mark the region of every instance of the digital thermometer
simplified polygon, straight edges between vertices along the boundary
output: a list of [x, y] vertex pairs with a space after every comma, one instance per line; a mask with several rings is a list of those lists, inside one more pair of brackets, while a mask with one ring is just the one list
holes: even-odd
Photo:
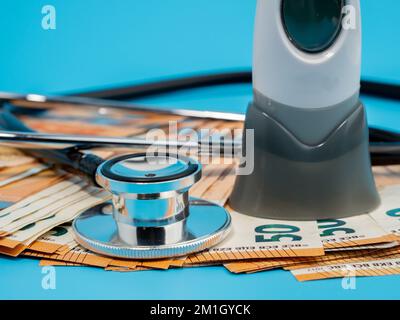
[[373, 178], [368, 147], [368, 130], [364, 108], [359, 100], [361, 53], [361, 25], [360, 4], [358, 0], [258, 0], [255, 27], [253, 74], [254, 100], [247, 111], [245, 129], [255, 129], [255, 159], [254, 172], [250, 175], [238, 177], [230, 201], [231, 206], [239, 212], [259, 217], [296, 220], [310, 220], [346, 217], [366, 213], [376, 208], [380, 202]]

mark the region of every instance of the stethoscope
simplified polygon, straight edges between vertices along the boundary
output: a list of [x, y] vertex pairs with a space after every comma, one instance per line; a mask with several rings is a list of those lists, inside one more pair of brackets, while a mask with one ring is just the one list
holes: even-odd
[[[73, 228], [77, 241], [84, 247], [100, 254], [114, 257], [136, 259], [151, 259], [181, 256], [206, 249], [216, 244], [225, 238], [230, 229], [231, 220], [228, 211], [220, 205], [204, 200], [189, 197], [189, 189], [201, 179], [202, 167], [197, 160], [174, 153], [160, 153], [150, 154], [145, 152], [119, 156], [106, 160], [94, 154], [81, 152], [81, 148], [88, 148], [81, 145], [60, 149], [36, 149], [26, 149], [26, 143], [24, 151], [51, 164], [60, 164], [78, 171], [89, 179], [95, 186], [103, 188], [112, 194], [112, 200], [93, 207], [79, 215], [73, 222]], [[10, 112], [4, 110], [0, 119], [2, 127], [30, 134], [36, 134]]]
[[[249, 82], [251, 78], [249, 73], [236, 73], [196, 77], [87, 94], [83, 97], [50, 97], [39, 95], [26, 95], [0, 94], [0, 99], [3, 103], [3, 111], [0, 117], [0, 141], [21, 147], [30, 154], [53, 164], [61, 164], [79, 171], [90, 179], [94, 185], [104, 188], [112, 194], [112, 201], [104, 203], [86, 211], [73, 221], [73, 227], [78, 242], [86, 248], [98, 253], [119, 258], [150, 259], [180, 256], [203, 250], [212, 246], [223, 240], [230, 230], [231, 219], [227, 210], [215, 203], [189, 197], [189, 189], [201, 178], [201, 164], [196, 160], [173, 153], [162, 153], [154, 154], [140, 153], [120, 156], [105, 160], [93, 154], [82, 152], [82, 149], [101, 146], [145, 147], [156, 143], [134, 138], [120, 138], [45, 134], [34, 132], [23, 124], [15, 115], [23, 113], [42, 112], [47, 110], [47, 105], [55, 103], [73, 105], [78, 107], [89, 106], [135, 110], [150, 110], [125, 102], [100, 99], [99, 98], [117, 99], [137, 97], [202, 86]], [[372, 163], [376, 165], [400, 164], [400, 134], [370, 128], [370, 147]], [[239, 114], [171, 109], [165, 113], [212, 119], [241, 120], [245, 117]], [[398, 86], [364, 83], [363, 92], [399, 98], [400, 90]], [[190, 146], [211, 152], [230, 144], [232, 155], [236, 155], [242, 145], [238, 141], [225, 141], [220, 144], [199, 141]], [[158, 141], [157, 145], [165, 147], [180, 147], [180, 142]], [[21, 101], [34, 103], [44, 108], [25, 108], [18, 105]]]

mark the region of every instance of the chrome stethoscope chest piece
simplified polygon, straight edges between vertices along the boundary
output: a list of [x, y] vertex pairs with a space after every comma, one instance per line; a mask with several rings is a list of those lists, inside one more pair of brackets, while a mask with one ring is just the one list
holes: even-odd
[[145, 259], [153, 259], [180, 256], [203, 250], [220, 242], [229, 233], [230, 223], [230, 215], [223, 207], [207, 201], [193, 198], [189, 198], [189, 190], [201, 177], [201, 163], [186, 157], [168, 154], [160, 155], [135, 154], [120, 156], [104, 162], [97, 169], [96, 182], [112, 194], [112, 201], [98, 205], [84, 212], [74, 220], [73, 227], [77, 240], [84, 247], [100, 254], [122, 258]]

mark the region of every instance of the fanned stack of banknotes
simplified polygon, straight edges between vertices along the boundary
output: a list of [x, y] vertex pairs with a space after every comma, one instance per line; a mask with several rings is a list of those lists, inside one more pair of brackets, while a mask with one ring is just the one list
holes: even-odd
[[[224, 241], [215, 247], [193, 255], [178, 258], [146, 261], [117, 259], [99, 255], [83, 248], [75, 241], [70, 222], [84, 210], [111, 198], [109, 193], [92, 186], [86, 181], [59, 168], [50, 167], [13, 148], [0, 146], [0, 253], [14, 257], [27, 257], [40, 259], [40, 265], [67, 266], [86, 266], [102, 268], [111, 271], [126, 272], [221, 265], [233, 273], [252, 273], [282, 268], [288, 271], [300, 281], [352, 276], [376, 276], [400, 273], [400, 166], [373, 168], [382, 199], [382, 205], [372, 213], [345, 219], [300, 222], [296, 221], [280, 221], [250, 217], [230, 210], [227, 201], [235, 179], [235, 163], [213, 164], [204, 165], [202, 180], [192, 188], [191, 195], [213, 201], [226, 206], [232, 215], [232, 232]], [[104, 135], [109, 136], [137, 136], [152, 128], [165, 128], [170, 120], [178, 121], [181, 130], [201, 128], [239, 128], [241, 123], [184, 118], [134, 112], [127, 117], [125, 113], [114, 112], [99, 119], [99, 114], [94, 109], [80, 110], [65, 107], [55, 108], [34, 118], [24, 116], [24, 121], [38, 131]], [[133, 152], [129, 150], [98, 149], [90, 151], [108, 157], [116, 153]]]

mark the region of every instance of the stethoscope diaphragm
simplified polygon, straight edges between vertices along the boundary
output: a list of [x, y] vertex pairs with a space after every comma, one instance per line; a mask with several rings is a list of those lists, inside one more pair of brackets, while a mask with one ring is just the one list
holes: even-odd
[[77, 241], [84, 247], [97, 253], [113, 257], [139, 259], [154, 259], [181, 256], [200, 251], [212, 246], [223, 240], [229, 231], [231, 221], [229, 213], [220, 205], [199, 199], [189, 198], [189, 190], [201, 177], [201, 163], [186, 157], [168, 154], [159, 155], [135, 154], [117, 157], [107, 161], [98, 167], [96, 177], [96, 182], [114, 195], [112, 201], [98, 205], [84, 212], [74, 220], [73, 227]]

